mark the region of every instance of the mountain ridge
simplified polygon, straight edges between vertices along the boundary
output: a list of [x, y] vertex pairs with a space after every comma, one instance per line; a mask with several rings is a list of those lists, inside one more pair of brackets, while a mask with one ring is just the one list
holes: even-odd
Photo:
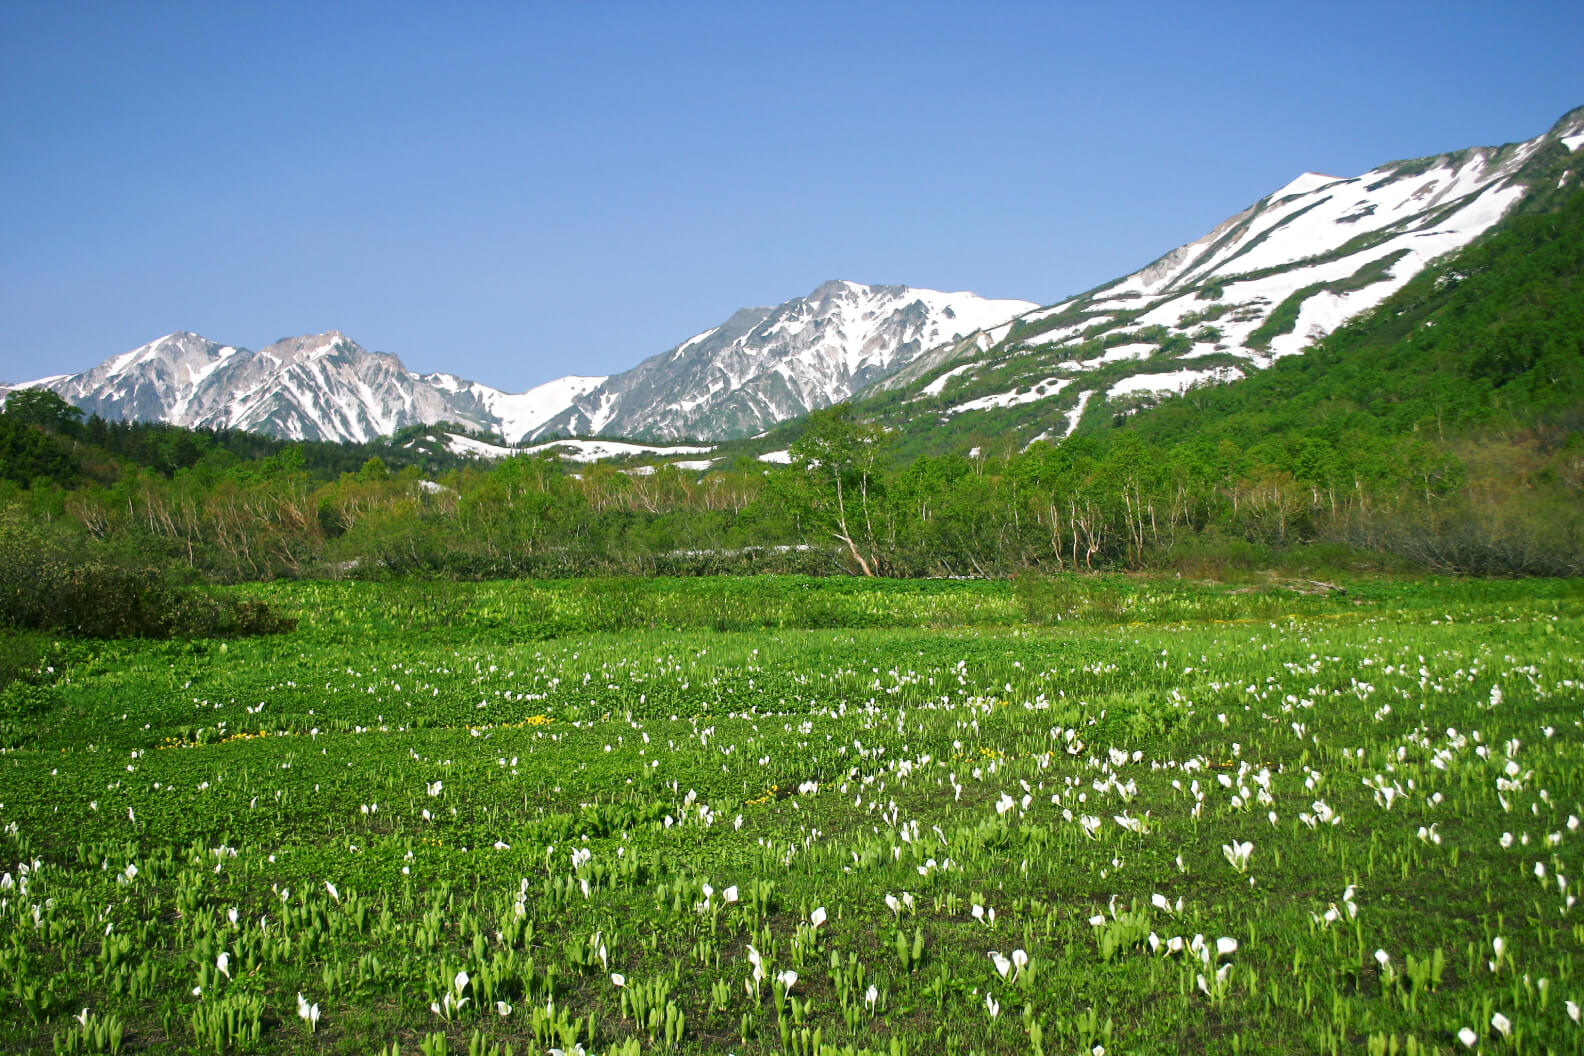
[[773, 307], [737, 309], [728, 319], [619, 375], [559, 377], [517, 394], [444, 372], [414, 373], [393, 354], [367, 350], [338, 330], [281, 339], [256, 352], [178, 330], [77, 374], [55, 375], [6, 388], [47, 387], [86, 411], [111, 420], [159, 420], [185, 426], [250, 429], [285, 438], [363, 442], [410, 425], [450, 421], [475, 431], [499, 433], [510, 445], [560, 435], [614, 435], [613, 429], [670, 440], [698, 434], [712, 440], [744, 435], [803, 412], [838, 402], [943, 336], [965, 332], [1033, 306], [1029, 301], [989, 301], [971, 293], [950, 294], [902, 286], [868, 286], [832, 279], [805, 296]]

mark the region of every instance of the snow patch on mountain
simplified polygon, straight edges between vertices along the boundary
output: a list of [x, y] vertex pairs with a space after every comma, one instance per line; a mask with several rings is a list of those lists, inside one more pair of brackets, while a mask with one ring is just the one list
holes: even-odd
[[1094, 369], [1108, 364], [1147, 359], [1158, 351], [1157, 346], [1149, 343], [1129, 343], [1109, 347], [1098, 357], [1075, 364], [1075, 369]]
[[595, 389], [608, 379], [604, 376], [567, 376], [547, 382], [525, 392], [513, 394], [478, 386], [483, 404], [499, 423], [498, 430], [510, 443], [519, 443], [577, 399]]
[[521, 452], [516, 449], [481, 441], [471, 437], [448, 433], [443, 435], [442, 442], [446, 449], [453, 454], [469, 457], [493, 459], [513, 456]]
[[949, 381], [974, 367], [975, 363], [966, 363], [947, 371], [921, 389], [922, 395], [933, 396], [939, 396]]
[[1066, 413], [1066, 422], [1062, 438], [1070, 437], [1077, 428], [1089, 403], [1095, 394], [1093, 390], [1087, 390], [1080, 393], [1076, 405]]
[[1142, 393], [1156, 394], [1184, 392], [1197, 385], [1208, 383], [1222, 383], [1242, 378], [1243, 372], [1234, 367], [1217, 367], [1203, 370], [1185, 369], [1171, 372], [1133, 375], [1110, 386], [1106, 392], [1108, 399]]
[[[567, 461], [590, 462], [611, 458], [656, 454], [667, 455], [708, 454], [714, 447], [691, 445], [654, 445], [598, 439], [574, 439], [558, 440], [522, 447], [505, 446], [454, 433], [443, 433], [440, 438], [444, 446], [451, 453], [464, 456], [491, 459], [552, 454]], [[696, 470], [706, 468], [716, 460], [685, 460], [672, 463], [683, 469]]]
[[1039, 401], [1056, 395], [1071, 383], [1071, 379], [1047, 378], [1022, 391], [1015, 389], [1008, 392], [999, 392], [950, 407], [944, 413], [949, 416], [971, 411], [1011, 407]]

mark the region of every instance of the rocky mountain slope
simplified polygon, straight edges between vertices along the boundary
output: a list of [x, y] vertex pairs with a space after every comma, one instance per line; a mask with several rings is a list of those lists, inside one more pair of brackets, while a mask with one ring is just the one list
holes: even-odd
[[492, 429], [497, 419], [488, 402], [491, 393], [448, 375], [417, 375], [407, 370], [395, 356], [369, 352], [337, 331], [317, 335], [284, 339], [258, 351], [222, 344], [189, 332], [174, 333], [113, 358], [84, 373], [41, 379], [28, 385], [48, 387], [87, 412], [112, 420], [158, 420], [189, 427], [243, 429], [289, 439], [365, 441], [408, 425], [448, 420], [477, 429]]
[[933, 347], [996, 324], [1034, 306], [1025, 301], [983, 299], [971, 293], [945, 293], [902, 286], [874, 286], [836, 280], [774, 308], [744, 308], [726, 322], [603, 382], [529, 435], [623, 436], [660, 439], [694, 438], [720, 440], [755, 434], [780, 422], [841, 401], [908, 364]]

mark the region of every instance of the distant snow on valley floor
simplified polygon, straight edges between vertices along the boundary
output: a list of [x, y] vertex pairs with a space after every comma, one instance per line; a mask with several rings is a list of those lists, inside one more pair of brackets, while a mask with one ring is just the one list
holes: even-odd
[[[639, 455], [686, 455], [711, 453], [714, 447], [691, 445], [660, 445], [601, 439], [572, 439], [548, 441], [525, 447], [504, 446], [453, 433], [445, 433], [442, 441], [449, 452], [470, 457], [489, 458], [504, 458], [522, 455], [554, 454], [567, 461], [584, 462]], [[708, 468], [716, 459], [675, 461], [677, 467], [685, 470], [698, 471]]]
[[520, 453], [518, 449], [507, 447], [478, 440], [470, 437], [450, 433], [444, 434], [443, 443], [447, 450], [453, 454], [479, 458], [496, 458], [511, 457]]
[[569, 461], [590, 462], [608, 458], [647, 454], [704, 454], [714, 451], [713, 446], [671, 445], [658, 445], [614, 440], [592, 439], [570, 439], [545, 442], [521, 449], [513, 453], [530, 454], [552, 452]]

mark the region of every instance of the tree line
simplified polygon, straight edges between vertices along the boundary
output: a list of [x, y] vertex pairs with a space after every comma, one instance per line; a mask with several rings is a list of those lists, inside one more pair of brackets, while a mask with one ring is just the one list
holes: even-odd
[[[1157, 444], [1132, 429], [1044, 444], [994, 457], [896, 457], [898, 436], [839, 407], [814, 413], [784, 466], [744, 458], [701, 475], [676, 468], [569, 464], [547, 456], [465, 463], [431, 476], [415, 464], [393, 469], [378, 455], [339, 475], [313, 471], [294, 446], [260, 459], [223, 464], [204, 460], [172, 472], [123, 462], [114, 480], [73, 485], [0, 483], [7, 520], [125, 562], [180, 569], [207, 582], [234, 582], [290, 577], [421, 575], [467, 578], [772, 571], [901, 576], [998, 576], [1018, 573], [1174, 567], [1191, 572], [1258, 563], [1295, 549], [1321, 545], [1444, 571], [1508, 574], [1580, 573], [1579, 460], [1566, 448], [1521, 467], [1484, 446], [1465, 453], [1417, 434], [1388, 437], [1352, 432], [1243, 446], [1226, 437]], [[45, 449], [69, 440], [30, 422]]]

